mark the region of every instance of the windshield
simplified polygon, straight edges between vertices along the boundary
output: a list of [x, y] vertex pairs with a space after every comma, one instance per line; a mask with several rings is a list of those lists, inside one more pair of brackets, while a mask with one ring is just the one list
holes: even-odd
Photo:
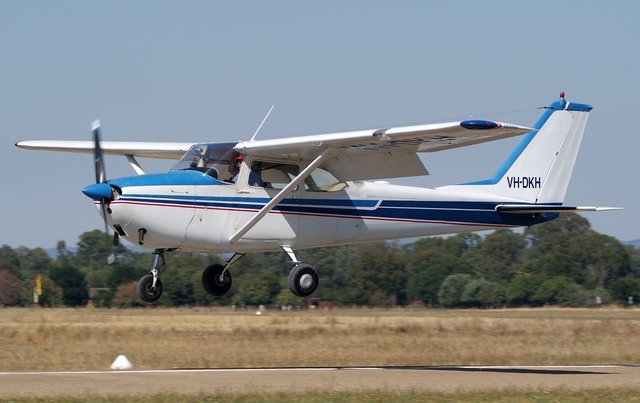
[[237, 172], [234, 173], [229, 170], [231, 164], [235, 162], [234, 158], [241, 155], [233, 149], [236, 143], [210, 143], [208, 144], [197, 144], [192, 147], [171, 170], [173, 171], [182, 170], [197, 170], [206, 173], [216, 179], [222, 181], [229, 181]]

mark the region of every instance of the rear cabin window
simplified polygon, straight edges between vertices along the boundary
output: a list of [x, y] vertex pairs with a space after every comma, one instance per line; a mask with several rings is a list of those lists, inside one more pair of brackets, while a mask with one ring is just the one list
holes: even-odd
[[296, 165], [273, 162], [261, 161], [252, 161], [248, 182], [249, 186], [276, 189], [282, 189], [288, 185], [299, 173], [299, 167]]

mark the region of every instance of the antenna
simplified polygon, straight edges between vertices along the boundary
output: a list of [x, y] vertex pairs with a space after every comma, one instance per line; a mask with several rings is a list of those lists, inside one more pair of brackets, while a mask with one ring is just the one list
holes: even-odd
[[255, 132], [250, 140], [250, 141], [254, 141], [255, 138], [263, 125], [269, 116], [275, 105], [272, 105], [268, 112]]

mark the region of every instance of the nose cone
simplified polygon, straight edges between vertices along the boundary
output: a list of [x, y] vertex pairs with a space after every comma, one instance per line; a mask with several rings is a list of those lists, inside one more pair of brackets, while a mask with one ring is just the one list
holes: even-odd
[[87, 186], [81, 190], [83, 193], [90, 198], [97, 201], [104, 200], [111, 200], [113, 195], [111, 186], [107, 182], [103, 183], [98, 183]]

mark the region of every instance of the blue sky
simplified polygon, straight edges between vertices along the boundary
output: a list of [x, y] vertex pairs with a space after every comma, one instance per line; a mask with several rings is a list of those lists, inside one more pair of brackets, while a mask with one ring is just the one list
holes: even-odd
[[[547, 105], [565, 90], [568, 100], [594, 106], [565, 202], [572, 204], [626, 207], [624, 211], [587, 215], [595, 230], [626, 240], [640, 238], [639, 186], [635, 174], [640, 146], [637, 124], [640, 61], [638, 51], [640, 2], [553, 1], [519, 2], [507, 1], [329, 1], [315, 2], [293, 1], [182, 1], [1, 1], [0, 6], [0, 139], [0, 184], [2, 191], [0, 244], [51, 247], [60, 239], [73, 246], [82, 232], [103, 226], [99, 215], [80, 189], [94, 180], [91, 156], [27, 151], [14, 148], [15, 141], [31, 139], [89, 140], [89, 122], [101, 118], [104, 140], [171, 141], [230, 141], [250, 138], [271, 104], [277, 105], [258, 137], [267, 138], [456, 120], [475, 115], [529, 126], [540, 115], [536, 107]], [[393, 181], [420, 186], [435, 186], [491, 177], [518, 140], [509, 140], [421, 156], [432, 175]], [[123, 158], [108, 157], [108, 178], [134, 174]], [[173, 163], [169, 161], [142, 160], [147, 171], [166, 171]]]

